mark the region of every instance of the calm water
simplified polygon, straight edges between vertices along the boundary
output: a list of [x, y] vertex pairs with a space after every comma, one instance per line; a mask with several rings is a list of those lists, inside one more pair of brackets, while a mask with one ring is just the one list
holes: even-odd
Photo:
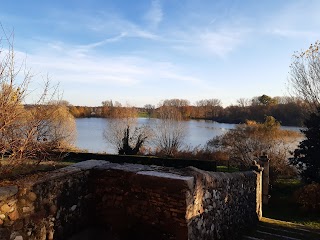
[[[109, 144], [108, 145], [103, 137], [103, 132], [108, 124], [108, 119], [96, 118], [83, 118], [79, 119], [76, 119], [77, 130], [78, 138], [77, 136], [76, 146], [81, 149], [87, 150], [90, 152], [99, 152], [116, 153], [116, 150], [112, 148]], [[214, 122], [210, 121], [200, 120], [189, 120], [182, 123], [185, 125], [186, 133], [185, 146], [195, 147], [201, 145], [203, 146], [208, 140], [216, 136], [224, 134], [226, 131], [235, 127], [235, 124], [227, 124]], [[139, 124], [143, 124], [154, 125], [156, 120], [154, 119], [142, 118], [138, 119]]]

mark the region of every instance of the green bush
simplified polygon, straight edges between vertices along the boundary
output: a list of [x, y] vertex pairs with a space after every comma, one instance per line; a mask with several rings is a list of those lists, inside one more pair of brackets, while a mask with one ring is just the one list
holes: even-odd
[[316, 183], [312, 183], [304, 186], [296, 191], [294, 194], [295, 201], [305, 210], [308, 211], [316, 212], [320, 212], [320, 184]]

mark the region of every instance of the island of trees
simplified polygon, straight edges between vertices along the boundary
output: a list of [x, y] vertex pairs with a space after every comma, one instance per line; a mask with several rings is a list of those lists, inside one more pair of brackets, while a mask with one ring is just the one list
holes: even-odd
[[146, 117], [159, 117], [159, 112], [164, 108], [174, 109], [180, 113], [182, 119], [204, 119], [227, 123], [236, 123], [234, 124], [244, 123], [248, 120], [253, 120], [259, 122], [263, 122], [266, 116], [272, 116], [278, 120], [282, 125], [291, 126], [302, 126], [304, 120], [307, 115], [308, 103], [301, 98], [295, 97], [271, 97], [265, 94], [260, 96], [249, 99], [242, 98], [237, 100], [237, 104], [226, 107], [223, 107], [221, 100], [215, 98], [211, 99], [206, 99], [200, 100], [192, 104], [187, 99], [167, 99], [161, 102], [156, 106], [151, 104], [147, 104], [142, 108], [123, 106], [117, 101], [113, 102], [112, 100], [103, 101], [101, 105], [96, 107], [78, 106], [72, 106], [67, 102], [63, 103], [68, 107], [71, 114], [76, 118], [95, 117], [101, 117], [110, 118], [123, 115], [127, 108], [133, 108], [138, 112], [139, 116]]

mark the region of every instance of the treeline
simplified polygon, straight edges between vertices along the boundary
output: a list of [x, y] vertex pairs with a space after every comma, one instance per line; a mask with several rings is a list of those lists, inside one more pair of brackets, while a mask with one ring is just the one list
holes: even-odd
[[248, 120], [263, 122], [266, 116], [272, 116], [279, 121], [282, 125], [293, 126], [302, 126], [306, 115], [307, 115], [307, 105], [303, 100], [289, 97], [271, 97], [266, 95], [262, 95], [251, 99], [238, 99], [236, 104], [224, 108], [221, 101], [218, 99], [206, 99], [195, 102], [195, 104], [191, 104], [188, 100], [182, 99], [168, 99], [163, 101], [156, 106], [151, 104], [147, 104], [142, 108], [123, 106], [118, 102], [110, 100], [102, 102], [102, 106], [96, 107], [74, 106], [69, 105], [69, 109], [72, 115], [77, 118], [90, 117], [100, 117], [107, 118], [118, 117], [120, 118], [126, 115], [129, 109], [135, 109], [139, 116], [148, 117], [158, 117], [163, 111], [163, 109], [169, 109], [177, 115], [179, 119], [204, 119], [227, 123], [244, 123]]

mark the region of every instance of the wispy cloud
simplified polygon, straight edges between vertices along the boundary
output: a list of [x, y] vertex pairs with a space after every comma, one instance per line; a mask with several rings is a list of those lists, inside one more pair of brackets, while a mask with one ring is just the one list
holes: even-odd
[[154, 40], [159, 39], [159, 36], [152, 32], [151, 32], [144, 27], [134, 23], [117, 15], [113, 13], [101, 13], [100, 15], [90, 19], [91, 20], [87, 23], [87, 27], [92, 31], [105, 34], [125, 33], [125, 37], [132, 37], [145, 39]]
[[318, 30], [316, 30], [320, 28], [320, 14], [319, 16], [320, 2], [318, 1], [314, 1], [310, 0], [309, 2], [301, 1], [293, 1], [271, 14], [266, 22], [260, 27], [266, 30], [266, 33], [283, 37], [290, 38], [296, 38], [313, 39], [319, 38], [320, 35]]
[[100, 47], [109, 43], [114, 43], [119, 41], [127, 36], [127, 33], [124, 32], [116, 36], [111, 38], [107, 38], [101, 41], [88, 44], [84, 45], [78, 45], [74, 47], [74, 52], [78, 53], [80, 56], [87, 53], [92, 50], [96, 48]]
[[159, 0], [154, 0], [151, 2], [151, 6], [149, 10], [145, 15], [146, 20], [147, 20], [152, 28], [156, 28], [161, 21], [162, 21], [163, 17], [163, 11]]
[[239, 45], [243, 39], [243, 33], [235, 30], [227, 30], [229, 31], [222, 30], [224, 31], [210, 32], [208, 31], [201, 33], [199, 37], [200, 43], [203, 47], [212, 53], [222, 57], [226, 55]]
[[[123, 55], [111, 56], [97, 54], [92, 50], [95, 46], [99, 46], [101, 43], [92, 44], [84, 47], [74, 46], [58, 43], [51, 43], [51, 49], [46, 50], [42, 49], [32, 54], [28, 55], [28, 64], [33, 68], [44, 73], [48, 72], [53, 76], [55, 81], [62, 82], [71, 82], [75, 84], [90, 84], [126, 86], [127, 87], [146, 83], [150, 84], [150, 81], [163, 82], [170, 81], [171, 83], [184, 81], [192, 84], [199, 82], [197, 78], [184, 70], [179, 68], [176, 64], [168, 62], [156, 61], [136, 56], [127, 56]], [[82, 52], [85, 48], [86, 53]]]
[[217, 30], [203, 29], [191, 29], [184, 33], [177, 33], [174, 40], [171, 43], [171, 47], [178, 51], [186, 52], [186, 53], [205, 56], [208, 55], [214, 55], [220, 57], [224, 57], [229, 54], [244, 42], [251, 31], [249, 28], [237, 29], [226, 27]]
[[294, 30], [288, 29], [281, 29], [275, 28], [266, 32], [275, 35], [277, 35], [288, 38], [301, 38], [305, 39], [308, 38], [312, 38], [317, 39], [320, 35], [320, 33], [318, 32], [313, 31], [309, 31], [293, 29]]

